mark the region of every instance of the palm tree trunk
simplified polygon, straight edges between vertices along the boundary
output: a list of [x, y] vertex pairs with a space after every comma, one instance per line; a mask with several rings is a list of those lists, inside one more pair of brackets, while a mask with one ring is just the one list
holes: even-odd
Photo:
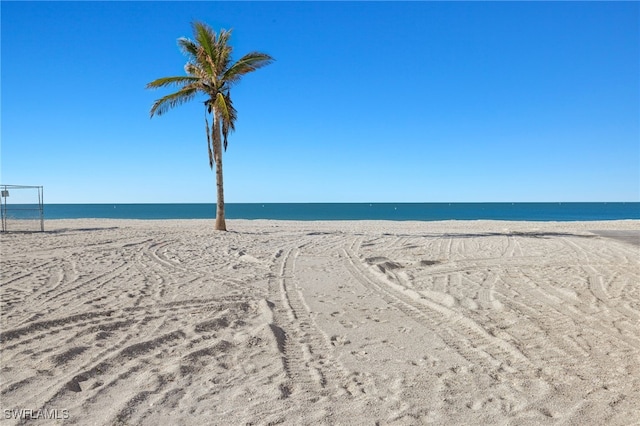
[[224, 196], [223, 179], [222, 154], [220, 121], [214, 110], [213, 117], [213, 146], [215, 166], [217, 195], [216, 212], [215, 230], [226, 231]]

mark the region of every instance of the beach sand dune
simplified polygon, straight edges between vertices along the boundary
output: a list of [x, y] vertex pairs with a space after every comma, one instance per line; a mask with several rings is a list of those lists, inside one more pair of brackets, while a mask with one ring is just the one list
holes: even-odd
[[48, 220], [46, 233], [9, 233], [1, 235], [0, 396], [3, 424], [18, 424], [17, 415], [59, 417], [53, 424], [241, 424], [404, 424], [592, 424], [625, 425], [640, 422], [640, 247], [634, 243], [640, 230], [640, 221], [576, 222], [563, 223], [482, 221], [413, 222], [327, 222], [229, 221], [230, 233], [214, 233], [212, 221]]

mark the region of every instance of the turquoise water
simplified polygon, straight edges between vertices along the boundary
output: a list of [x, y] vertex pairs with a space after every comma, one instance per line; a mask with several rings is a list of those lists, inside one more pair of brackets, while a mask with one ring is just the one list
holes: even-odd
[[[423, 221], [446, 220], [476, 220], [483, 219], [506, 220], [547, 221], [583, 221], [629, 219], [640, 219], [640, 202], [628, 203], [268, 203], [242, 204], [230, 203], [226, 204], [226, 215], [228, 219], [320, 220], [414, 220]], [[45, 219], [96, 218], [148, 219], [190, 219], [215, 217], [215, 204], [45, 204], [44, 211]], [[12, 209], [10, 204], [8, 212], [10, 218]]]

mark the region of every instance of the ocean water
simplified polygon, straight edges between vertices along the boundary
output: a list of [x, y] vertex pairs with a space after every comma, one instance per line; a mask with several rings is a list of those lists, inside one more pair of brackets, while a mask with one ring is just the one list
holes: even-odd
[[[636, 202], [618, 203], [263, 203], [226, 203], [226, 218], [231, 219], [318, 220], [397, 220], [401, 221], [472, 220], [488, 219], [495, 220], [556, 221], [584, 221], [630, 219], [640, 219], [640, 203]], [[215, 204], [44, 204], [44, 219], [99, 218], [139, 219], [149, 220], [158, 219], [198, 219], [215, 217]], [[17, 205], [9, 205], [7, 211], [8, 218], [20, 218], [20, 214], [33, 214], [33, 211]]]

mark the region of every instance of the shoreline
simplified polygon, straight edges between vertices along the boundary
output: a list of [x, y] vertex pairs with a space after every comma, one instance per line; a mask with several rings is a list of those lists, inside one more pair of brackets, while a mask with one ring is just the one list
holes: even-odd
[[[308, 228], [313, 227], [343, 229], [350, 229], [355, 226], [371, 231], [377, 229], [388, 231], [402, 229], [410, 229], [439, 230], [444, 233], [473, 227], [514, 232], [528, 230], [551, 230], [572, 229], [584, 232], [589, 232], [604, 238], [616, 239], [638, 245], [640, 237], [640, 220], [636, 219], [603, 220], [593, 221], [527, 221], [505, 220], [454, 220], [432, 221], [376, 220], [285, 220], [263, 219], [227, 219], [228, 227], [228, 232], [237, 232], [252, 225], [261, 226]], [[73, 227], [102, 226], [141, 226], [150, 225], [187, 226], [195, 224], [202, 224], [205, 228], [214, 223], [215, 219], [117, 219], [88, 218], [84, 219], [54, 219], [45, 221], [45, 232], [50, 232], [62, 229], [65, 224]]]
[[[302, 225], [307, 224], [326, 224], [357, 223], [369, 225], [378, 223], [382, 224], [386, 223], [408, 225], [426, 225], [431, 224], [435, 225], [452, 223], [457, 224], [541, 224], [568, 225], [598, 224], [605, 225], [619, 225], [626, 229], [640, 229], [640, 219], [582, 220], [565, 221], [561, 220], [513, 220], [491, 219], [457, 219], [435, 220], [402, 220], [382, 219], [310, 220], [268, 219], [227, 219], [227, 223], [249, 223], [256, 224], [272, 222], [276, 223]], [[164, 219], [100, 218], [90, 218], [77, 218], [45, 219], [45, 224], [49, 223], [80, 222], [108, 222], [123, 223], [129, 221], [133, 223], [176, 222], [213, 222], [216, 218], [176, 218]]]

